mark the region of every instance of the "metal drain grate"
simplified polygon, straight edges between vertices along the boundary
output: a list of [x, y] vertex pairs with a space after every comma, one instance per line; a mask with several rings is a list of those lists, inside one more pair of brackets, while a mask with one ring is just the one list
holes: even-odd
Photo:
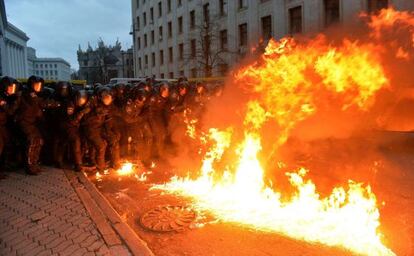
[[152, 231], [163, 232], [167, 232], [176, 231], [178, 232], [183, 231], [190, 226], [193, 221], [194, 221], [196, 217], [196, 213], [187, 207], [181, 206], [172, 206], [169, 205], [165, 206], [159, 206], [153, 209], [148, 211], [141, 216], [140, 221], [141, 225], [145, 228]]

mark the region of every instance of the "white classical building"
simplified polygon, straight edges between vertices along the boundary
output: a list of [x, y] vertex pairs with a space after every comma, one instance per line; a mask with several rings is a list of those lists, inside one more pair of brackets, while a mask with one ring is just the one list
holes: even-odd
[[4, 2], [4, 0], [0, 0], [0, 76], [2, 76], [4, 72], [4, 68], [6, 64], [5, 65], [6, 61], [5, 55], [6, 57], [5, 38], [5, 32], [7, 25], [7, 20]]
[[190, 77], [196, 77], [209, 75], [218, 76], [224, 75], [231, 66], [239, 62], [247, 51], [272, 37], [278, 39], [290, 34], [316, 32], [336, 23], [351, 23], [359, 20], [355, 17], [362, 11], [373, 12], [391, 5], [398, 9], [407, 10], [414, 10], [414, 0], [408, 0], [190, 0], [131, 0], [132, 6], [132, 31], [134, 46], [134, 71], [136, 77], [152, 75], [159, 77], [177, 77], [183, 75]]
[[4, 65], [3, 70], [4, 75], [6, 75], [18, 78], [26, 78], [28, 74], [27, 63], [27, 42], [29, 38], [23, 31], [19, 29], [9, 22], [8, 23], [5, 32], [5, 61]]

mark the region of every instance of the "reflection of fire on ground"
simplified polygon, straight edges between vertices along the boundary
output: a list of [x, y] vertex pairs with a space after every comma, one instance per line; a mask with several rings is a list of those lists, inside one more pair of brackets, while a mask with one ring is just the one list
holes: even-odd
[[[176, 176], [166, 183], [152, 186], [151, 191], [162, 191], [168, 194], [189, 197], [193, 210], [211, 213], [217, 220], [236, 224], [259, 231], [282, 234], [292, 238], [332, 246], [342, 247], [356, 254], [371, 255], [395, 255], [389, 241], [396, 241], [385, 235], [381, 226], [380, 211], [395, 202], [384, 202], [381, 196], [386, 193], [380, 190], [386, 186], [376, 179], [379, 170], [385, 170], [381, 153], [375, 143], [382, 136], [372, 131], [385, 129], [397, 114], [404, 119], [404, 113], [394, 113], [389, 117], [385, 115], [403, 86], [411, 86], [414, 80], [412, 75], [414, 51], [414, 15], [389, 9], [383, 11], [377, 16], [369, 18], [359, 37], [349, 35], [346, 39], [337, 40], [337, 35], [319, 35], [312, 39], [283, 39], [279, 42], [271, 41], [261, 57], [243, 66], [233, 73], [220, 100], [211, 104], [203, 121], [205, 130], [195, 130], [197, 120], [186, 119], [187, 133], [201, 148], [195, 151], [203, 156], [199, 172], [190, 172], [188, 177]], [[130, 165], [125, 165], [118, 173], [130, 173]], [[401, 174], [391, 172], [386, 175], [397, 175]], [[180, 162], [175, 167], [180, 169]]]

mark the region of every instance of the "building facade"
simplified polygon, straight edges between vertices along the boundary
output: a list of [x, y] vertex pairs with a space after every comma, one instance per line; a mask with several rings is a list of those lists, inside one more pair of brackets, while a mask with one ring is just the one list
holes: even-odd
[[71, 79], [71, 67], [69, 63], [68, 62], [61, 58], [36, 58], [35, 62], [34, 63], [34, 68], [35, 74], [49, 80], [68, 81]]
[[132, 49], [123, 52], [120, 42], [117, 41], [114, 46], [109, 45], [105, 45], [103, 41], [100, 41], [94, 50], [89, 43], [87, 48], [84, 52], [80, 46], [77, 52], [79, 65], [79, 79], [86, 80], [89, 84], [100, 83], [108, 83], [113, 78], [124, 78], [133, 77], [133, 53]]
[[12, 24], [8, 22], [5, 32], [5, 61], [4, 65], [3, 70], [4, 75], [6, 75], [18, 78], [26, 78], [28, 74], [27, 55], [27, 42], [29, 38], [24, 32], [16, 27]]
[[410, 0], [233, 0], [131, 0], [132, 6], [132, 27], [134, 58], [134, 71], [136, 77], [155, 75], [157, 77], [166, 77], [170, 78], [184, 75], [188, 77], [211, 76], [224, 76], [229, 68], [240, 61], [250, 49], [266, 43], [268, 39], [273, 38], [279, 39], [287, 35], [299, 33], [307, 33], [320, 31], [335, 23], [352, 23], [357, 21], [356, 16], [362, 11], [373, 12], [391, 5], [397, 9], [406, 10], [414, 10], [414, 1]]
[[6, 64], [6, 60], [5, 55], [6, 57], [5, 40], [5, 31], [8, 23], [7, 22], [6, 12], [5, 7], [4, 0], [0, 0], [0, 76], [3, 76], [4, 70]]

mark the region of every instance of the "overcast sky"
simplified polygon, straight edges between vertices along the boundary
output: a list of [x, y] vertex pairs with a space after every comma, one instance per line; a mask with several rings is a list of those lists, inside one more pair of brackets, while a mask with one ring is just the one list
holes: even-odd
[[72, 68], [78, 69], [78, 65], [76, 53], [79, 43], [84, 51], [87, 47], [89, 41], [93, 48], [97, 45], [97, 41], [102, 38], [106, 44], [114, 44], [117, 39], [122, 43], [123, 49], [129, 48], [132, 44], [132, 38], [129, 34], [131, 25], [131, 0], [5, 0], [6, 10], [8, 21], [15, 25], [26, 33], [30, 39], [27, 45], [36, 49], [37, 57], [62, 57], [70, 63]]

